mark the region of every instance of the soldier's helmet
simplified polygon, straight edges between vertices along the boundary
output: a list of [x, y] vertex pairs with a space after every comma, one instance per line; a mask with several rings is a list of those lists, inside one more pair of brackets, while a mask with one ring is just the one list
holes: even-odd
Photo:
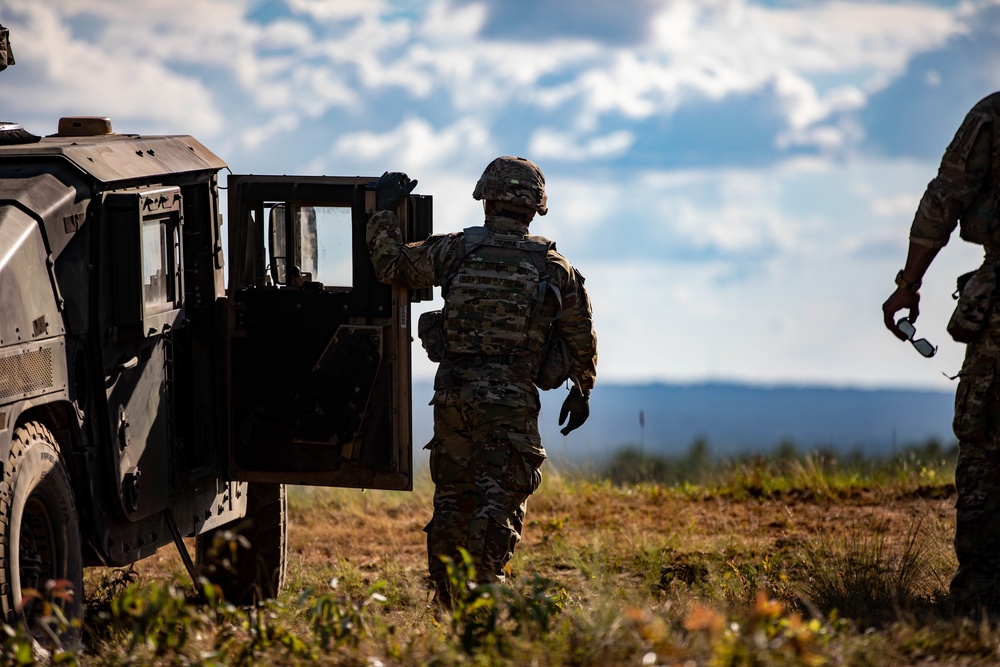
[[503, 208], [516, 211], [521, 208], [525, 212], [535, 212], [544, 216], [547, 212], [544, 175], [538, 166], [525, 158], [512, 156], [502, 156], [495, 159], [487, 166], [475, 187], [473, 194], [474, 199], [504, 202]]

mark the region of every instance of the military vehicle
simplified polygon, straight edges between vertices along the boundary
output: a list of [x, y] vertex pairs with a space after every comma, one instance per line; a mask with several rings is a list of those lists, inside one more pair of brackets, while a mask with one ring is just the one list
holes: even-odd
[[[366, 223], [374, 208], [374, 177], [315, 177], [228, 175], [224, 188], [218, 178], [228, 165], [191, 136], [145, 136], [115, 133], [107, 117], [60, 118], [56, 134], [39, 138], [12, 124], [0, 125], [0, 530], [0, 611], [7, 622], [16, 622], [24, 593], [64, 579], [77, 591], [68, 613], [81, 612], [83, 566], [125, 566], [174, 543], [192, 576], [207, 575], [237, 604], [277, 593], [284, 579], [286, 552], [285, 484], [411, 490], [410, 303], [430, 296], [378, 283], [364, 241]], [[432, 198], [413, 194], [397, 210], [406, 240], [427, 238], [432, 226]], [[211, 548], [221, 534], [239, 527], [237, 557]], [[190, 557], [182, 538], [194, 536], [195, 558]]]

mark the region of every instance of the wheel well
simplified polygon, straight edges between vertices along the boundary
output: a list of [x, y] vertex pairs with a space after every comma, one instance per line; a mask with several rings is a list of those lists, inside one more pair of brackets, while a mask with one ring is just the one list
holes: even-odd
[[[84, 442], [75, 406], [68, 402], [60, 401], [28, 408], [18, 416], [11, 434], [24, 425], [33, 422], [40, 424], [47, 428], [55, 439], [65, 464], [73, 491], [81, 529], [86, 535], [92, 520], [93, 505], [88, 488], [89, 479], [91, 470], [84, 452]], [[0, 475], [6, 465], [10, 455], [9, 441], [4, 451], [0, 452]]]
[[75, 409], [69, 402], [56, 402], [30, 408], [19, 415], [15, 427], [12, 431], [28, 422], [37, 422], [45, 426], [53, 435], [65, 457], [79, 449], [81, 437], [79, 423], [75, 413]]

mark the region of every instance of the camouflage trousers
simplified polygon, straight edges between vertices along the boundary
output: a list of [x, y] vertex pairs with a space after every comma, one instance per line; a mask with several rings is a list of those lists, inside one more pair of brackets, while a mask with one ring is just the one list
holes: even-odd
[[960, 445], [956, 474], [956, 531], [954, 544], [959, 567], [951, 583], [951, 597], [959, 608], [972, 609], [981, 607], [1000, 612], [1000, 308], [993, 307], [980, 336], [969, 345], [956, 394], [955, 416], [953, 426]]
[[447, 591], [447, 577], [442, 555], [458, 560], [458, 546], [467, 550], [476, 569], [477, 579], [481, 583], [503, 582], [506, 568], [521, 537], [527, 499], [541, 483], [541, 466], [545, 457], [537, 427], [539, 409], [537, 395], [532, 392], [522, 400], [496, 402], [476, 399], [479, 392], [472, 391], [464, 396], [452, 394], [451, 398], [472, 400], [437, 400], [434, 409], [434, 439], [429, 443], [431, 476], [435, 485], [433, 518], [427, 527], [428, 567], [431, 581], [440, 593]]

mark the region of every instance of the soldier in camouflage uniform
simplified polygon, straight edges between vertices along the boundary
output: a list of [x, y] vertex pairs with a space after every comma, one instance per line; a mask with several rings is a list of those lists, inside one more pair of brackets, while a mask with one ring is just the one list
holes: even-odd
[[368, 223], [367, 241], [379, 280], [412, 288], [441, 285], [445, 303], [438, 332], [440, 364], [434, 383], [434, 436], [429, 444], [431, 476], [435, 484], [434, 514], [427, 528], [429, 574], [440, 604], [451, 604], [443, 556], [458, 558], [458, 546], [469, 551], [480, 582], [501, 582], [522, 532], [527, 498], [539, 487], [545, 453], [538, 430], [539, 397], [536, 385], [551, 389], [551, 382], [539, 380], [552, 343], [558, 341], [566, 354], [566, 374], [574, 383], [559, 413], [564, 435], [583, 424], [589, 415], [589, 396], [595, 380], [597, 352], [590, 305], [583, 278], [546, 238], [527, 234], [533, 215], [547, 213], [543, 174], [538, 167], [524, 158], [504, 156], [491, 162], [476, 185], [473, 197], [484, 201], [485, 225], [404, 245], [393, 210], [415, 183], [400, 173], [386, 173], [376, 186], [377, 210]]
[[956, 473], [957, 501], [955, 548], [959, 567], [951, 583], [951, 596], [958, 610], [1000, 610], [1000, 304], [996, 304], [997, 272], [1000, 265], [1000, 92], [981, 100], [970, 110], [944, 155], [937, 175], [928, 185], [911, 226], [909, 248], [905, 266], [896, 276], [896, 290], [883, 305], [884, 323], [898, 338], [907, 339], [894, 320], [899, 310], [908, 309], [910, 321], [915, 321], [919, 312], [919, 289], [925, 272], [958, 224], [962, 239], [985, 247], [985, 258], [982, 266], [967, 281], [960, 279], [961, 295], [948, 329], [955, 339], [968, 345], [966, 355], [960, 374], [953, 427], [960, 444]]

